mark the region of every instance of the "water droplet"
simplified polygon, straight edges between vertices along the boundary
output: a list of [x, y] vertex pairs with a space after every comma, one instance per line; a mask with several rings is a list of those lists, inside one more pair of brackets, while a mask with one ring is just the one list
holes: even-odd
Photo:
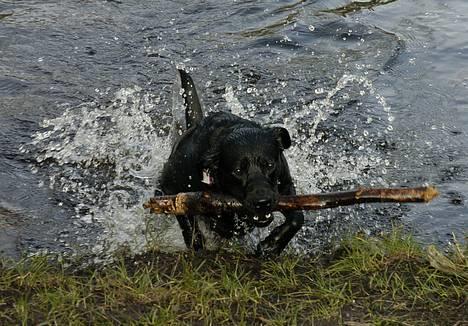
[[322, 88], [317, 88], [316, 90], [315, 88], [315, 93], [318, 94], [323, 94], [324, 93], [324, 89]]
[[309, 31], [313, 32], [315, 29], [316, 28], [312, 25], [309, 25], [308, 27]]

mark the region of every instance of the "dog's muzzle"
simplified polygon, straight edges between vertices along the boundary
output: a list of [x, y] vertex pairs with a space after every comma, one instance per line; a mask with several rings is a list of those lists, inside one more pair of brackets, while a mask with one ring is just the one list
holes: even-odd
[[263, 214], [265, 215], [259, 214], [255, 215], [252, 217], [254, 225], [257, 227], [265, 227], [269, 225], [273, 220], [274, 218], [272, 213], [267, 213], [269, 214]]
[[246, 202], [252, 217], [252, 221], [256, 227], [264, 227], [268, 225], [273, 221], [273, 217], [272, 212], [277, 202], [277, 195], [269, 189], [258, 189], [253, 192], [248, 194]]

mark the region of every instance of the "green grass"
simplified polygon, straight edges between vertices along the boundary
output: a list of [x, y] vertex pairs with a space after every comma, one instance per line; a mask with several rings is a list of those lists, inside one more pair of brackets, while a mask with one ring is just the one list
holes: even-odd
[[302, 257], [285, 255], [277, 259], [261, 260], [246, 255], [239, 250], [235, 252], [165, 254], [155, 251], [131, 258], [121, 258], [115, 263], [105, 267], [97, 266], [74, 272], [60, 264], [50, 263], [48, 257], [35, 257], [16, 263], [2, 261], [0, 267], [0, 325], [37, 324], [80, 325], [84, 324], [221, 325], [364, 325], [369, 324], [386, 325], [390, 324], [413, 325], [466, 325], [468, 321], [468, 249], [456, 246], [454, 252], [444, 255], [432, 246], [424, 250], [411, 238], [397, 231], [379, 239], [357, 236], [347, 241], [332, 255], [324, 257]]

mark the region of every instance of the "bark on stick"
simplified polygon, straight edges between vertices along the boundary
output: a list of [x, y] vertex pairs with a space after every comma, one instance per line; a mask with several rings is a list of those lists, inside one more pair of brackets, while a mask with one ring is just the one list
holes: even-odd
[[[432, 186], [427, 187], [407, 188], [362, 188], [352, 191], [317, 194], [286, 196], [280, 196], [278, 203], [273, 211], [304, 210], [316, 210], [364, 203], [387, 202], [401, 203], [414, 202], [428, 202], [438, 195], [438, 191]], [[150, 209], [154, 213], [163, 213], [177, 215], [181, 215], [220, 214], [224, 212], [242, 212], [243, 208], [242, 204], [232, 197], [216, 193], [202, 192], [188, 192], [175, 195], [152, 197], [143, 207]]]

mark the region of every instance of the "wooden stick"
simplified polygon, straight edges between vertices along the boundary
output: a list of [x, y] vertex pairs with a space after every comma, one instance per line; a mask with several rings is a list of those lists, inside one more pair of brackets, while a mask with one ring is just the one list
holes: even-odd
[[[438, 195], [438, 191], [432, 186], [427, 187], [407, 188], [383, 188], [377, 189], [362, 188], [357, 190], [322, 194], [318, 194], [287, 196], [280, 196], [278, 203], [273, 211], [304, 210], [316, 210], [349, 205], [365, 203], [384, 202], [396, 202], [400, 203], [411, 202], [428, 202]], [[162, 213], [178, 215], [184, 215], [189, 213], [194, 215], [203, 214], [220, 214], [224, 212], [239, 212], [243, 211], [243, 207], [241, 203], [232, 197], [220, 194], [205, 192], [191, 192], [168, 196], [152, 197], [143, 207], [150, 209], [154, 213]]]

